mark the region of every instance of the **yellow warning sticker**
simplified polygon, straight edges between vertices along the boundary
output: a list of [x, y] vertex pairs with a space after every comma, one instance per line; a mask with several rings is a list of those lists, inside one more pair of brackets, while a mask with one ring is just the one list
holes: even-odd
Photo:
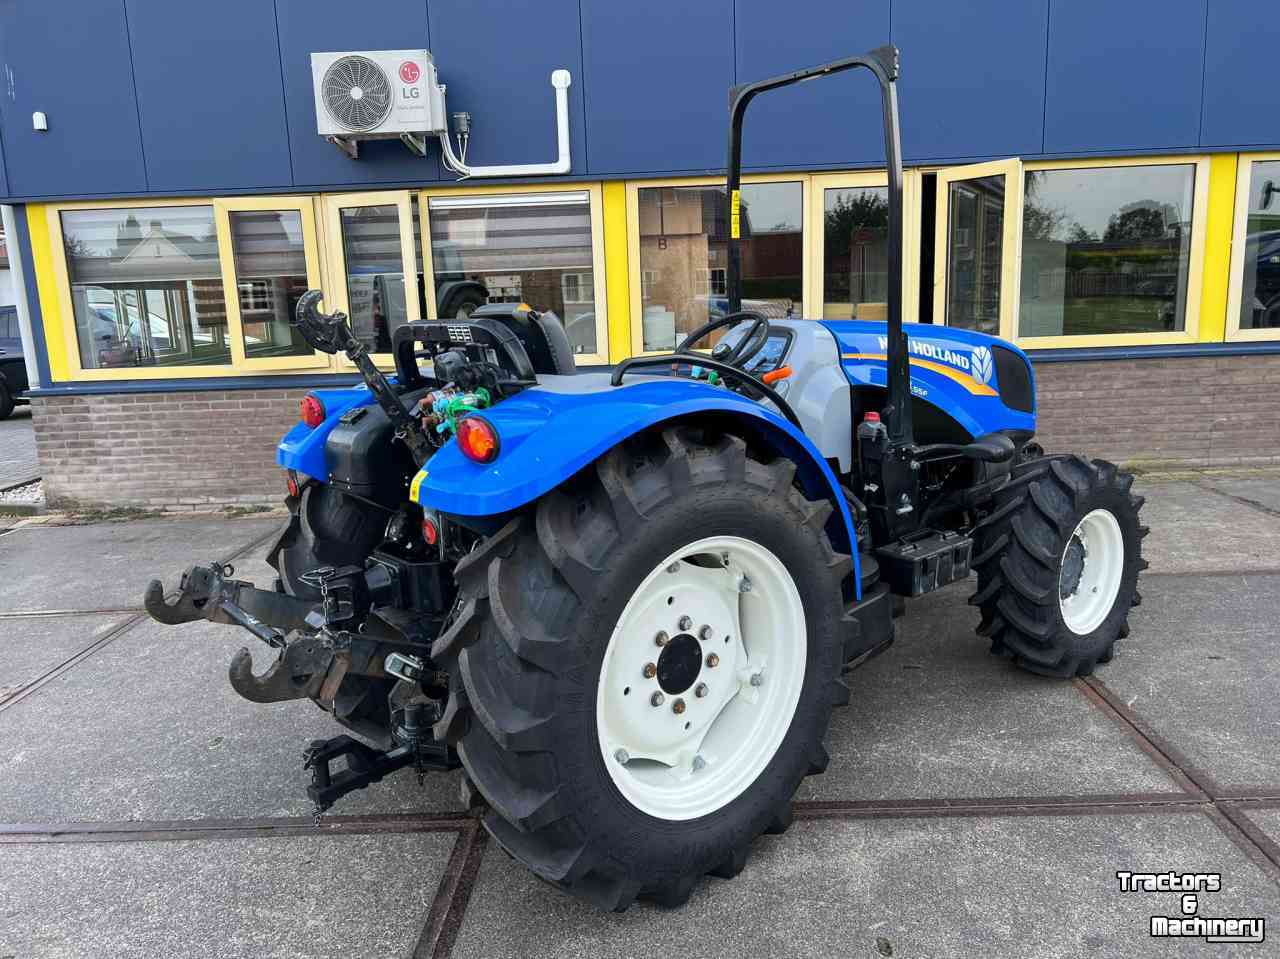
[[737, 239], [741, 237], [740, 226], [740, 215], [741, 201], [740, 190], [736, 189], [731, 192], [731, 238]]
[[414, 502], [420, 502], [419, 497], [421, 484], [427, 478], [428, 474], [426, 470], [420, 470], [414, 477], [411, 483], [410, 492], [410, 500]]

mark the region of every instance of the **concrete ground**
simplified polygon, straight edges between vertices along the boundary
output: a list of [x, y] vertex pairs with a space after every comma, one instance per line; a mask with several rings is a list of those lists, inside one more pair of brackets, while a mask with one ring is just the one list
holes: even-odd
[[37, 460], [30, 406], [18, 406], [7, 420], [0, 420], [0, 490], [26, 483], [39, 477], [40, 471]]
[[[1280, 802], [1280, 475], [1243, 473], [1142, 478], [1151, 567], [1141, 585], [1144, 601], [1115, 660], [1091, 679], [1067, 684], [1028, 676], [988, 656], [961, 584], [913, 603], [893, 648], [850, 676], [853, 702], [832, 721], [829, 770], [803, 784], [790, 832], [756, 841], [746, 870], [732, 882], [705, 879], [686, 908], [669, 912], [641, 903], [622, 915], [600, 914], [539, 882], [487, 840], [459, 805], [457, 776], [394, 777], [343, 800], [317, 828], [310, 819], [300, 755], [305, 741], [337, 731], [309, 702], [256, 706], [238, 699], [226, 682], [226, 664], [243, 638], [226, 626], [161, 627], [136, 608], [146, 579], [213, 556], [232, 561], [243, 577], [269, 581], [263, 555], [277, 518], [169, 518], [78, 526], [25, 525], [0, 536], [0, 957], [654, 956], [1256, 956], [1280, 954]], [[1218, 871], [1223, 888], [1200, 896], [1201, 917], [1264, 917], [1269, 935], [1261, 945], [1152, 940], [1148, 917], [1180, 915], [1177, 893], [1120, 893], [1119, 871]]]

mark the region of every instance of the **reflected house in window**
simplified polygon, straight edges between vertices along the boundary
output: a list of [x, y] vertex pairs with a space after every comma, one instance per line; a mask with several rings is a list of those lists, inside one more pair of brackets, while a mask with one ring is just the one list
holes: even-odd
[[89, 369], [128, 366], [230, 363], [226, 305], [223, 293], [212, 208], [196, 206], [129, 210], [93, 210], [62, 213], [66, 249], [82, 366]]

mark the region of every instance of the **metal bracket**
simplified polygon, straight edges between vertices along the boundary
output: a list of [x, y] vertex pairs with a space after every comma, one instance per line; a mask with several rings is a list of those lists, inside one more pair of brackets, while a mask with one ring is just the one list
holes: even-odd
[[325, 137], [325, 139], [346, 154], [350, 159], [354, 160], [358, 159], [359, 153], [359, 144], [358, 140], [331, 135]]
[[426, 156], [426, 138], [425, 136], [403, 131], [400, 135], [401, 142], [413, 153], [420, 158]]

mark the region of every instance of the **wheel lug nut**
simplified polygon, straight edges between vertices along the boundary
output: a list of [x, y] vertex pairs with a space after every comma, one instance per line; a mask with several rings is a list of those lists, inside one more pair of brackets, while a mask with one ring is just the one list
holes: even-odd
[[701, 627], [699, 634], [700, 639], [704, 641], [708, 641], [713, 637], [714, 631], [712, 627], [708, 624]]
[[615, 758], [617, 762], [624, 765], [628, 763], [630, 759], [629, 753], [624, 749], [618, 749], [615, 753]]
[[670, 636], [664, 631], [659, 631], [655, 637], [655, 644], [660, 647], [665, 647], [670, 641]]
[[715, 653], [711, 653], [706, 658], [706, 666], [713, 668], [719, 664], [719, 656]]
[[677, 698], [673, 703], [672, 709], [675, 714], [679, 715], [685, 713], [686, 705], [682, 698]]
[[700, 756], [695, 756], [692, 762], [692, 770], [695, 772], [699, 771], [706, 766], [705, 760]]
[[749, 681], [751, 686], [758, 687], [762, 685], [763, 681], [763, 675], [759, 672], [751, 674]]
[[699, 683], [695, 688], [695, 695], [699, 698], [705, 698], [709, 692], [708, 687], [705, 683]]
[[692, 628], [692, 620], [689, 616], [685, 615], [680, 617], [678, 624], [678, 628], [682, 631], [686, 631]]
[[661, 706], [663, 703], [665, 698], [662, 692], [654, 692], [651, 697], [651, 705], [655, 707]]
[[645, 678], [653, 678], [656, 674], [656, 665], [651, 662], [644, 665], [643, 670], [643, 674]]

